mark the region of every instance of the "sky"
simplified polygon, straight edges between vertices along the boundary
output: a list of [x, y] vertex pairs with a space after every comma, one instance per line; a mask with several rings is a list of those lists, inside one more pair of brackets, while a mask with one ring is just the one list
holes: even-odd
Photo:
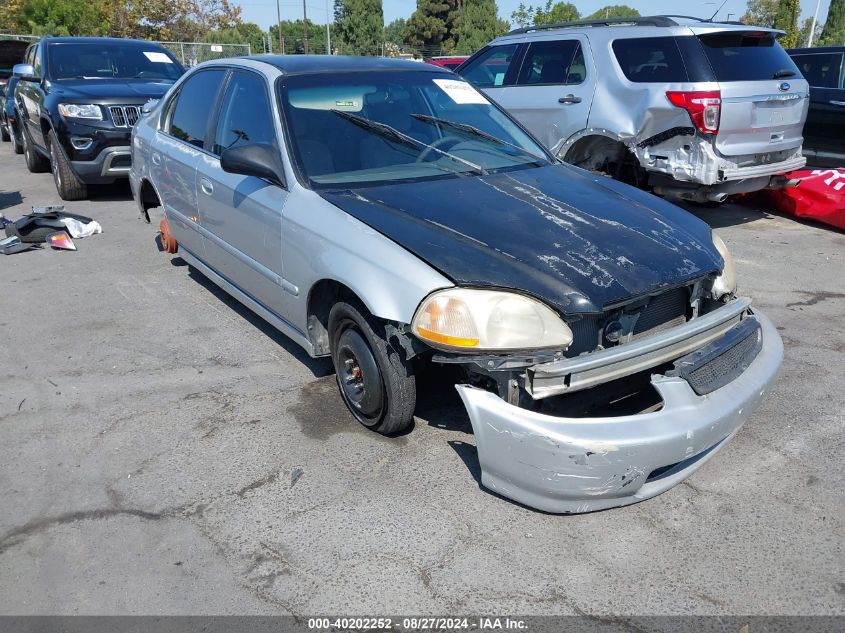
[[[577, 6], [582, 14], [587, 15], [609, 4], [626, 4], [635, 8], [643, 15], [652, 15], [678, 13], [700, 17], [710, 17], [723, 1], [679, 0], [571, 0]], [[233, 0], [233, 4], [242, 8], [242, 17], [244, 21], [255, 22], [265, 29], [276, 22], [276, 0]], [[383, 0], [385, 22], [388, 23], [397, 18], [408, 18], [416, 7], [416, 0]], [[305, 0], [309, 20], [316, 23], [325, 23], [327, 13], [332, 14], [333, 0]], [[279, 0], [282, 19], [297, 19], [302, 17], [303, 5], [301, 0]], [[737, 19], [746, 9], [746, 0], [728, 0], [717, 17], [723, 19]], [[510, 15], [518, 6], [521, 0], [497, 0], [500, 17], [510, 21]], [[802, 19], [812, 16], [816, 6], [816, 0], [801, 0]], [[819, 15], [820, 22], [825, 19], [830, 0], [822, 0]], [[541, 5], [546, 0], [528, 0], [526, 4]]]

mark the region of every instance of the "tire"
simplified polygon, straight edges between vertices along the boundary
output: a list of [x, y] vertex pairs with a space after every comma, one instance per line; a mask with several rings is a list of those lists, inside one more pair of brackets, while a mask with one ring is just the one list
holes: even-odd
[[9, 142], [11, 141], [11, 137], [8, 130], [8, 124], [5, 124], [0, 131], [0, 139], [1, 137], [3, 142]]
[[386, 339], [384, 325], [375, 318], [359, 303], [340, 302], [334, 305], [329, 315], [329, 327], [332, 358], [340, 391], [346, 405], [358, 421], [368, 428], [384, 435], [392, 435], [405, 430], [411, 426], [416, 402], [416, 381], [412, 364], [389, 345]]
[[43, 173], [49, 171], [50, 167], [50, 162], [34, 148], [33, 143], [25, 122], [21, 126], [21, 132], [23, 147], [23, 151], [27, 168], [32, 173]]
[[9, 128], [14, 153], [19, 155], [23, 153], [23, 148], [22, 141], [20, 135], [16, 129], [16, 125], [10, 123]]
[[64, 200], [68, 201], [84, 199], [87, 195], [87, 185], [81, 181], [73, 169], [54, 131], [50, 130], [48, 137], [51, 158], [50, 163], [55, 185], [60, 197]]

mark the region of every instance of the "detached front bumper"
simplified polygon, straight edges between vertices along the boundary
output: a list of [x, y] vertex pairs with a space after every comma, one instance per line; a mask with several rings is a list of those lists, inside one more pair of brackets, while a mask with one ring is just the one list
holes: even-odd
[[759, 404], [776, 377], [783, 355], [782, 341], [776, 329], [765, 316], [755, 311], [762, 333], [762, 348], [748, 368], [727, 385], [703, 396], [698, 396], [684, 378], [653, 374], [651, 383], [663, 399], [663, 407], [657, 412], [618, 417], [592, 418], [561, 418], [533, 412], [510, 405], [493, 393], [465, 385], [457, 387], [467, 409], [474, 430], [484, 486], [501, 495], [533, 508], [554, 513], [579, 513], [632, 504], [657, 495], [676, 485], [700, 467], [735, 434]]

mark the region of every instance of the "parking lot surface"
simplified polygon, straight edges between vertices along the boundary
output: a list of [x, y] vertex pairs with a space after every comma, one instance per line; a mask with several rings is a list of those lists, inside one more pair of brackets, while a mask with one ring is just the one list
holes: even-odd
[[[845, 391], [845, 234], [737, 205], [696, 210], [729, 245], [737, 262], [741, 290], [777, 324], [787, 350], [778, 386], [731, 443], [685, 483], [652, 500], [630, 507], [577, 516], [550, 516], [512, 503], [480, 488], [478, 463], [469, 421], [447, 376], [424, 383], [414, 431], [391, 440], [365, 430], [345, 411], [328, 362], [312, 359], [181, 261], [157, 251], [154, 227], [141, 222], [127, 186], [93, 189], [91, 201], [67, 203], [67, 209], [98, 219], [105, 233], [77, 241], [78, 252], [38, 250], [0, 258], [0, 325], [4, 333], [0, 377], [0, 614], [587, 614], [599, 618], [614, 614], [845, 614], [845, 444], [843, 402]], [[34, 206], [59, 202], [50, 174], [30, 174], [7, 143], [0, 146], [0, 212], [15, 219]]]

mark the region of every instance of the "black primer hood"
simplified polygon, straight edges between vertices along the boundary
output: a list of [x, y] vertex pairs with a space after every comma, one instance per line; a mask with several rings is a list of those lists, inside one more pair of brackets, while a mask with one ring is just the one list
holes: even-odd
[[723, 260], [713, 245], [709, 226], [673, 204], [610, 179], [562, 164], [545, 167], [422, 182], [390, 184], [319, 193], [328, 201], [395, 241], [459, 285], [516, 289], [539, 298], [564, 313], [600, 312], [606, 306], [719, 271]]

